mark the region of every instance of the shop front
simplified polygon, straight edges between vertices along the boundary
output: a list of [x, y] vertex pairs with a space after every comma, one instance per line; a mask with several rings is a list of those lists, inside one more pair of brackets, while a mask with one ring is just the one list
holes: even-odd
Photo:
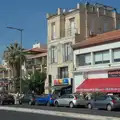
[[76, 92], [102, 92], [107, 93], [120, 94], [120, 70], [108, 70], [110, 71], [105, 71], [99, 72], [101, 71], [97, 72], [93, 72], [95, 73], [91, 75], [92, 74], [88, 72], [87, 74], [88, 78], [83, 81], [78, 87], [77, 85]]
[[58, 79], [54, 80], [54, 86], [52, 86], [53, 92], [55, 94], [57, 94], [61, 96], [61, 95], [66, 94], [71, 94], [72, 92], [72, 78], [65, 78], [61, 79]]

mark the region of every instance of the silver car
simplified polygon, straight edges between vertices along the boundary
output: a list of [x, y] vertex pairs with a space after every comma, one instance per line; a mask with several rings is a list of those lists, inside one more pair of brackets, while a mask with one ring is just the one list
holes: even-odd
[[68, 107], [72, 108], [76, 106], [81, 105], [86, 106], [86, 102], [87, 103], [85, 99], [83, 99], [83, 97], [77, 94], [66, 94], [62, 96], [54, 101], [54, 103], [56, 107], [61, 106], [70, 106]]
[[116, 108], [120, 108], [120, 98], [116, 96], [113, 96], [105, 95], [103, 96], [98, 96], [89, 101], [88, 101], [87, 105], [89, 110], [90, 109], [94, 108], [103, 109], [108, 109], [106, 110], [110, 111]]

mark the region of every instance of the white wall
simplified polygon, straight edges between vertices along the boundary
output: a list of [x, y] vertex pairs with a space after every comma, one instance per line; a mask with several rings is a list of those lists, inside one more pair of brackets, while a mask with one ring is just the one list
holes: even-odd
[[96, 71], [98, 72], [93, 71], [95, 72], [90, 72], [88, 73], [88, 77], [89, 79], [96, 78], [108, 78], [108, 72], [106, 71]]
[[[119, 48], [120, 48], [120, 42], [116, 42], [112, 43], [106, 44], [94, 46], [86, 48], [85, 48], [74, 50], [74, 65], [76, 69], [77, 67], [77, 71], [82, 71], [80, 72], [89, 71], [93, 71], [97, 70], [96, 71], [100, 70], [104, 70], [119, 69], [120, 67], [120, 62], [113, 62], [113, 54], [112, 49]], [[94, 63], [94, 58], [93, 54], [92, 56], [93, 52], [102, 51], [104, 50], [109, 50], [110, 59], [110, 63], [102, 64], [95, 64], [84, 66], [77, 66], [76, 63], [76, 55], [88, 53], [91, 53], [92, 57], [91, 55], [92, 58], [91, 59], [92, 61], [90, 62]]]
[[93, 52], [107, 50], [109, 49], [120, 48], [120, 42], [115, 42], [113, 43], [106, 44], [94, 46], [86, 48], [85, 48], [74, 50], [74, 53], [75, 55], [80, 54], [88, 53]]
[[73, 84], [73, 93], [76, 92], [76, 88], [81, 84], [83, 83], [84, 79], [82, 74], [78, 73], [76, 74], [74, 74], [74, 76], [73, 81], [74, 79]]

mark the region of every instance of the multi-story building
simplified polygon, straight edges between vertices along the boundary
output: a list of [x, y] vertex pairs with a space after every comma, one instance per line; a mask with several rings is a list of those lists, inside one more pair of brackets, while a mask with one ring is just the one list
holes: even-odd
[[116, 30], [110, 32], [104, 33], [88, 39], [79, 43], [75, 45], [73, 45], [74, 53], [74, 67], [75, 65], [74, 72], [74, 79], [73, 92], [94, 92], [98, 91], [114, 93], [120, 93], [120, 30]]
[[92, 5], [88, 3], [86, 4], [80, 4], [78, 3], [76, 8], [74, 9], [67, 10], [59, 8], [58, 7], [57, 13], [53, 14], [47, 14], [48, 34], [48, 57], [47, 68], [48, 78], [46, 82], [46, 89], [46, 93], [50, 91], [47, 88], [49, 88], [54, 85], [56, 89], [59, 88], [64, 87], [62, 86], [71, 84], [71, 80], [73, 77], [73, 70], [74, 66], [73, 61], [73, 51], [71, 45], [84, 40], [91, 36], [91, 37], [97, 35], [95, 34], [100, 34], [106, 32], [111, 31], [120, 27], [119, 16], [119, 15], [114, 8], [107, 6], [106, 6], [99, 4]]
[[27, 53], [26, 58], [25, 65], [24, 63], [23, 70], [23, 76], [29, 76], [29, 75], [34, 73], [35, 71], [36, 70], [40, 72], [45, 72], [46, 74], [47, 68], [47, 47], [45, 46], [40, 45], [40, 43], [33, 45], [33, 48], [32, 49], [24, 50], [25, 53]]

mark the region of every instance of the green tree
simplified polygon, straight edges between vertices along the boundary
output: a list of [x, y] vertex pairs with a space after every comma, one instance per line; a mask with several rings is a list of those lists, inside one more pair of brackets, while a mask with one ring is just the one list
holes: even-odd
[[[25, 60], [25, 57], [23, 53], [21, 52], [21, 48], [19, 44], [17, 43], [12, 43], [14, 44], [10, 44], [6, 49], [4, 53], [4, 58], [13, 72], [13, 78], [14, 92], [18, 91], [20, 87], [20, 72], [21, 66]], [[20, 65], [20, 61], [21, 59], [21, 63]]]
[[33, 89], [37, 94], [42, 94], [44, 91], [44, 85], [46, 77], [46, 73], [37, 71], [35, 71], [35, 73], [31, 75], [29, 82], [29, 88], [32, 92]]

